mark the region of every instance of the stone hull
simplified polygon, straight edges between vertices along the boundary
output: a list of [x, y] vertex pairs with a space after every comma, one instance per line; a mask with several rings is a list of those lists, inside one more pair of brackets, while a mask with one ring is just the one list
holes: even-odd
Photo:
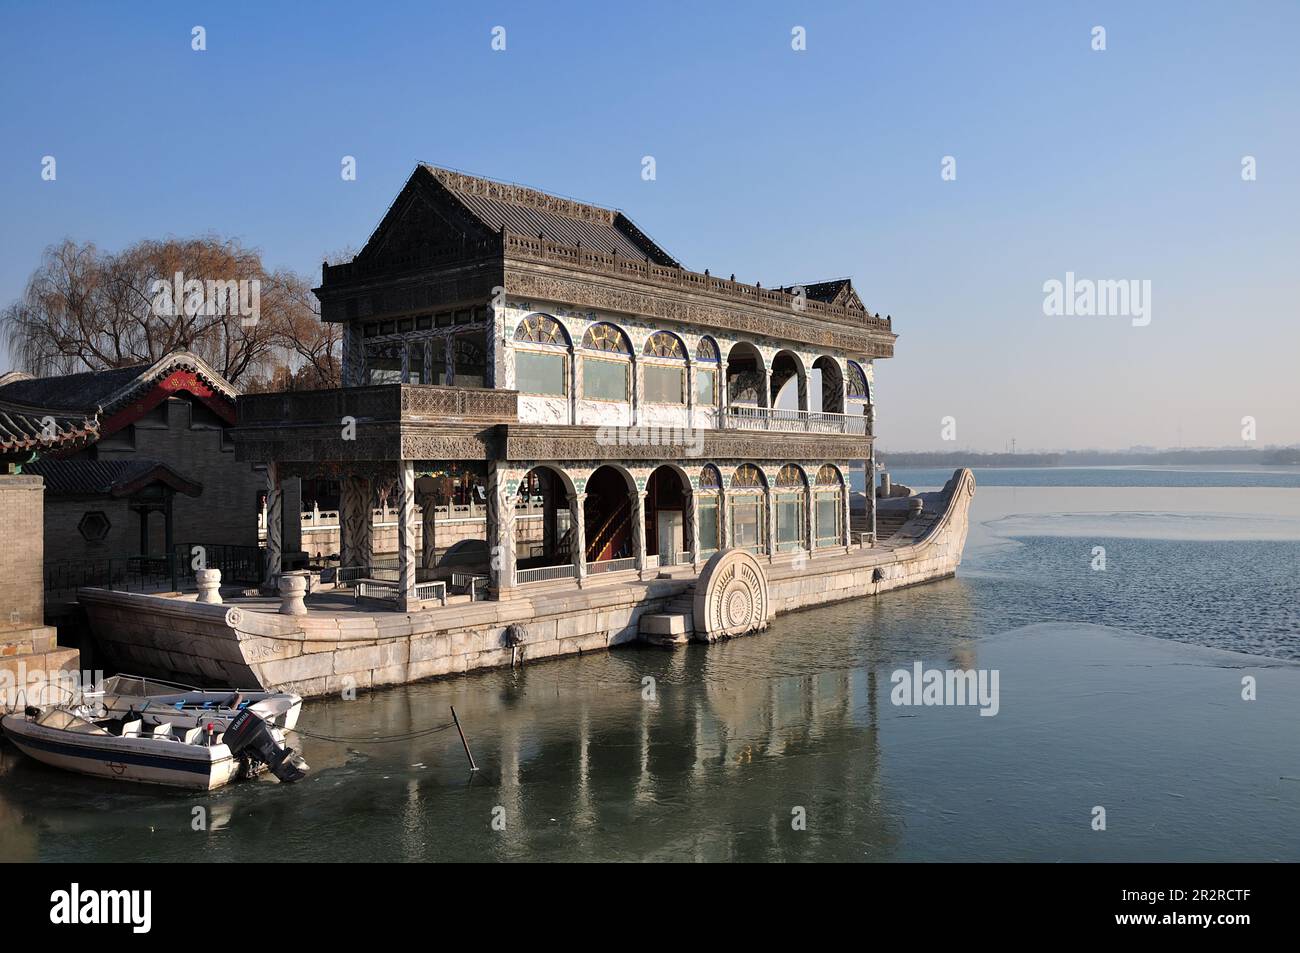
[[[99, 648], [117, 670], [207, 685], [291, 690], [307, 697], [378, 687], [604, 649], [637, 641], [642, 615], [659, 612], [691, 588], [694, 579], [642, 579], [630, 574], [584, 588], [522, 590], [513, 598], [410, 613], [312, 610], [306, 617], [282, 616], [262, 606], [197, 604], [192, 596], [177, 597], [84, 590], [79, 593]], [[975, 481], [969, 470], [959, 470], [942, 492], [926, 497], [927, 510], [906, 524], [888, 547], [822, 550], [800, 565], [788, 556], [761, 562], [768, 580], [770, 608], [774, 614], [870, 595], [951, 576], [960, 564]], [[523, 626], [523, 640], [513, 647], [506, 638], [506, 628]]]

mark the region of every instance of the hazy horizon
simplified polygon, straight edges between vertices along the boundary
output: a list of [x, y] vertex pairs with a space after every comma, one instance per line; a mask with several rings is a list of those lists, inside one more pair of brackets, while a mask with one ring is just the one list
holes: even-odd
[[[323, 256], [363, 244], [419, 160], [620, 208], [688, 267], [771, 286], [851, 276], [868, 309], [893, 316], [898, 356], [876, 362], [877, 434], [894, 452], [1019, 449], [1242, 446], [1243, 418], [1254, 418], [1258, 448], [1300, 444], [1297, 234], [1300, 68], [1294, 53], [1300, 9], [1291, 4], [999, 5], [930, 4], [863, 10], [856, 4], [752, 4], [741, 13], [687, 6], [534, 5], [318, 4], [310, 12], [233, 2], [218, 9], [151, 2], [124, 6], [10, 4], [4, 15], [0, 148], [0, 307], [19, 297], [44, 248], [67, 237], [114, 251], [143, 238], [214, 233], [261, 248], [268, 264], [317, 278]], [[1149, 281], [1145, 316], [1046, 316], [1046, 282]], [[340, 160], [356, 156], [357, 180], [341, 179]], [[40, 177], [45, 155], [57, 157], [57, 180]], [[191, 50], [193, 26], [205, 27], [207, 50]], [[506, 28], [507, 50], [492, 50], [494, 26]], [[643, 156], [654, 156], [656, 179], [642, 179]], [[792, 50], [793, 28], [806, 30], [806, 50]], [[1094, 50], [1093, 27], [1105, 27], [1105, 51]], [[942, 177], [947, 156], [955, 160], [956, 179]], [[1242, 179], [1247, 156], [1257, 178]]]

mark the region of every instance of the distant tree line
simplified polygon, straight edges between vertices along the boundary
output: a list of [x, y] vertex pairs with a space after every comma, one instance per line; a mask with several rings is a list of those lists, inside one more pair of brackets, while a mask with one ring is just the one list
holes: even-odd
[[198, 355], [243, 391], [285, 390], [337, 386], [340, 379], [341, 334], [337, 325], [321, 323], [310, 281], [290, 271], [268, 269], [258, 252], [234, 240], [207, 236], [141, 241], [115, 253], [70, 240], [46, 248], [21, 297], [0, 312], [0, 331], [17, 368], [42, 377], [149, 363], [182, 348]]

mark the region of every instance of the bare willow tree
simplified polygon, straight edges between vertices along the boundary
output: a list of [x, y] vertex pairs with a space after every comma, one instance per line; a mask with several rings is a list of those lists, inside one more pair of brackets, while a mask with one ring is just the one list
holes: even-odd
[[103, 252], [92, 243], [65, 242], [46, 249], [21, 298], [0, 313], [0, 327], [15, 363], [32, 374], [47, 375], [151, 363], [180, 348], [196, 353], [234, 383], [248, 388], [330, 386], [338, 381], [338, 329], [321, 323], [309, 282], [290, 271], [266, 269], [259, 252], [234, 241], [207, 236], [187, 239], [144, 240], [116, 254]]

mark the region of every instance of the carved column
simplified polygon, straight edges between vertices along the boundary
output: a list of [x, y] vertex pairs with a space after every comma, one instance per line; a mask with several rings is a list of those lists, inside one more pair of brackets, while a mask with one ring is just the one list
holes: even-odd
[[[873, 546], [875, 542], [877, 505], [876, 500], [874, 447], [871, 456], [866, 462], [865, 483], [866, 524], [871, 536]], [[845, 524], [843, 530], [844, 545], [848, 546], [851, 542], [851, 527], [849, 521], [851, 514], [851, 484], [849, 472], [846, 468], [843, 494], [847, 502], [845, 509]]]
[[777, 551], [776, 538], [776, 492], [770, 480], [764, 495], [764, 504], [766, 511], [766, 545], [769, 562], [774, 560]]
[[718, 527], [718, 542], [719, 550], [725, 550], [731, 546], [731, 532], [729, 522], [729, 516], [727, 496], [725, 488], [720, 487], [718, 496], [719, 500]]
[[698, 493], [692, 489], [687, 489], [685, 500], [686, 510], [684, 524], [684, 546], [690, 554], [690, 559], [693, 566], [698, 567], [700, 562]]
[[404, 460], [398, 464], [398, 527], [399, 573], [401, 589], [399, 604], [404, 611], [417, 606], [416, 597], [415, 506], [414, 471], [412, 461]]
[[632, 426], [639, 426], [642, 419], [642, 412], [641, 405], [643, 397], [644, 387], [643, 363], [639, 356], [634, 354], [631, 361], [630, 372], [632, 386], [631, 419]]
[[760, 406], [770, 409], [773, 405], [772, 396], [770, 391], [771, 383], [771, 367], [765, 362], [762, 374], [763, 383], [762, 392], [760, 396]]
[[508, 471], [495, 461], [490, 461], [488, 471], [487, 494], [487, 537], [490, 549], [490, 561], [492, 586], [498, 598], [506, 597], [514, 585], [515, 563], [515, 499], [518, 489], [517, 482], [507, 479]]
[[267, 516], [264, 584], [274, 591], [282, 568], [283, 552], [283, 498], [280, 482], [280, 465], [275, 462], [269, 462], [266, 468], [267, 504]]
[[581, 370], [582, 357], [579, 349], [571, 347], [568, 359], [570, 379], [569, 393], [569, 424], [578, 424], [578, 407], [583, 395], [583, 388]]
[[364, 359], [364, 347], [361, 326], [353, 321], [344, 325], [343, 335], [342, 378], [343, 386], [359, 386], [364, 383], [365, 370]]
[[455, 369], [455, 333], [449, 333], [444, 338], [444, 384], [448, 386], [454, 385]]
[[370, 565], [372, 558], [372, 531], [371, 484], [368, 478], [351, 475], [342, 480], [340, 506], [340, 566], [345, 567], [362, 567]]
[[568, 497], [570, 518], [570, 523], [572, 530], [572, 560], [575, 566], [576, 576], [580, 582], [587, 576], [585, 524], [584, 523], [584, 505], [586, 497], [585, 493], [573, 493]]
[[806, 503], [805, 510], [806, 532], [805, 546], [810, 558], [815, 554], [817, 537], [816, 516], [816, 496], [815, 483], [806, 489]]
[[727, 416], [729, 409], [729, 385], [727, 375], [728, 362], [725, 360], [721, 360], [718, 366], [718, 371], [720, 379], [718, 383], [721, 391], [720, 398], [721, 416], [724, 427], [726, 422]]
[[642, 573], [646, 567], [646, 534], [644, 502], [648, 494], [644, 492], [634, 490], [629, 493], [629, 499], [632, 510], [632, 518], [635, 568]]
[[435, 568], [436, 562], [436, 497], [432, 494], [428, 494], [423, 497], [422, 504], [422, 554], [421, 565], [427, 569]]

